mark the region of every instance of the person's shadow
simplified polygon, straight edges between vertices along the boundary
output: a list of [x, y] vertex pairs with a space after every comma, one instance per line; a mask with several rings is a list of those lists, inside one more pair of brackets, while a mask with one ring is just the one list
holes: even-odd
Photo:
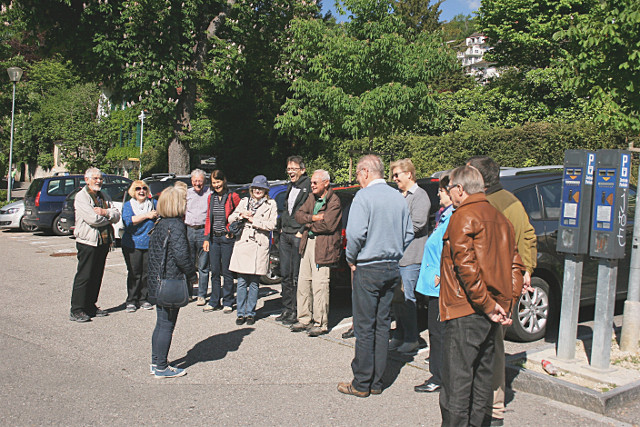
[[211, 336], [196, 344], [188, 351], [186, 355], [172, 362], [171, 365], [184, 369], [200, 362], [205, 362], [219, 360], [224, 358], [228, 352], [237, 351], [244, 338], [255, 330], [254, 328], [242, 328], [225, 333]]

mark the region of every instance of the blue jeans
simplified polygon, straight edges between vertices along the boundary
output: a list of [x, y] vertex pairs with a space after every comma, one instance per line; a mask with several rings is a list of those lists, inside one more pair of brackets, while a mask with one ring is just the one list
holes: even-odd
[[200, 289], [204, 289], [205, 295], [208, 287], [209, 277], [209, 254], [203, 250], [204, 236], [204, 228], [197, 229], [187, 226], [187, 237], [191, 258], [197, 267], [199, 280], [198, 286], [199, 286], [198, 294], [200, 295]]
[[[234, 293], [234, 278], [233, 274], [229, 269], [230, 260], [232, 255], [235, 239], [224, 236], [213, 236], [210, 246], [209, 253], [211, 284], [212, 289], [209, 304], [213, 307], [218, 307], [222, 296], [224, 306], [232, 307], [235, 302]], [[198, 292], [199, 297], [206, 297], [207, 289], [205, 284]], [[221, 294], [221, 285], [220, 278], [221, 274], [223, 278], [222, 295]]]
[[283, 310], [293, 313], [297, 313], [297, 286], [301, 257], [299, 253], [300, 241], [302, 239], [295, 237], [295, 234], [281, 232], [279, 242], [280, 266], [282, 279], [281, 286], [281, 291]]
[[354, 273], [353, 280], [352, 299], [354, 332], [356, 337], [355, 356], [351, 364], [354, 377], [352, 384], [357, 391], [367, 392], [373, 389], [382, 389], [382, 379], [386, 366], [389, 341], [390, 313], [393, 290], [400, 282], [400, 276], [397, 262], [381, 262], [368, 265], [358, 265]]
[[255, 316], [255, 310], [258, 298], [258, 290], [260, 275], [242, 274], [238, 274], [237, 291], [237, 317]]
[[441, 375], [442, 385], [439, 400], [443, 426], [480, 426], [486, 414], [490, 412], [493, 399], [492, 387], [493, 371], [494, 342], [496, 330], [499, 325], [490, 321], [488, 317], [483, 314], [476, 313], [463, 317], [444, 321], [443, 360]]
[[414, 342], [418, 341], [417, 315], [415, 289], [420, 271], [421, 264], [411, 264], [411, 265], [399, 267], [400, 274], [402, 279], [402, 285], [404, 292], [404, 302], [393, 302], [393, 308], [396, 321], [396, 326], [394, 338], [407, 342]]
[[163, 370], [167, 368], [168, 364], [167, 358], [172, 339], [172, 335], [176, 324], [179, 308], [167, 308], [160, 306], [156, 306], [157, 319], [155, 328], [152, 335], [152, 358], [151, 363], [156, 365], [158, 370]]

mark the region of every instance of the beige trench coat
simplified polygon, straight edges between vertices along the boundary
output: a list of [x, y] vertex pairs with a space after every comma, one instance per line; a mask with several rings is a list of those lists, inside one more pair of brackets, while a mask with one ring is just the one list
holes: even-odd
[[[245, 221], [244, 227], [240, 235], [236, 240], [231, 259], [229, 269], [234, 272], [244, 274], [264, 275], [268, 271], [270, 236], [270, 231], [275, 229], [277, 218], [277, 207], [275, 201], [269, 199], [260, 206], [253, 217], [253, 223]], [[229, 224], [240, 219], [240, 213], [248, 210], [248, 198], [243, 198], [232, 214], [228, 217]]]

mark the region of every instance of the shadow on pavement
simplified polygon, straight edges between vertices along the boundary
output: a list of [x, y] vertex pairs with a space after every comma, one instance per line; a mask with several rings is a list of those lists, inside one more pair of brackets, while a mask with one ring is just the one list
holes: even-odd
[[188, 351], [186, 355], [172, 362], [171, 365], [184, 369], [201, 362], [208, 362], [222, 359], [226, 356], [228, 352], [237, 351], [245, 336], [250, 334], [256, 329], [252, 328], [242, 328], [225, 333], [211, 336], [196, 344]]

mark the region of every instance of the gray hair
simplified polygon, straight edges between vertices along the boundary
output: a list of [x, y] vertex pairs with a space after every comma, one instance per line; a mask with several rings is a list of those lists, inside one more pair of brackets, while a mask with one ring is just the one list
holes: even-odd
[[384, 165], [380, 157], [376, 155], [370, 154], [361, 157], [358, 163], [357, 168], [359, 170], [363, 169], [367, 169], [369, 173], [378, 178], [382, 178], [384, 175]]
[[315, 170], [313, 174], [315, 175], [316, 174], [320, 175], [320, 176], [323, 181], [330, 181], [330, 175], [327, 171], [322, 169], [317, 169], [319, 170]]
[[196, 176], [200, 176], [204, 178], [202, 179], [206, 179], [206, 174], [203, 170], [199, 169], [195, 169], [190, 173], [191, 178], [193, 178]]
[[85, 172], [84, 176], [85, 180], [88, 178], [90, 178], [95, 175], [102, 175], [102, 171], [99, 169], [95, 167], [89, 167]]
[[469, 195], [479, 193], [483, 193], [485, 189], [484, 181], [482, 175], [475, 167], [469, 166], [462, 166], [453, 170], [450, 175], [450, 186], [461, 185], [464, 191]]

